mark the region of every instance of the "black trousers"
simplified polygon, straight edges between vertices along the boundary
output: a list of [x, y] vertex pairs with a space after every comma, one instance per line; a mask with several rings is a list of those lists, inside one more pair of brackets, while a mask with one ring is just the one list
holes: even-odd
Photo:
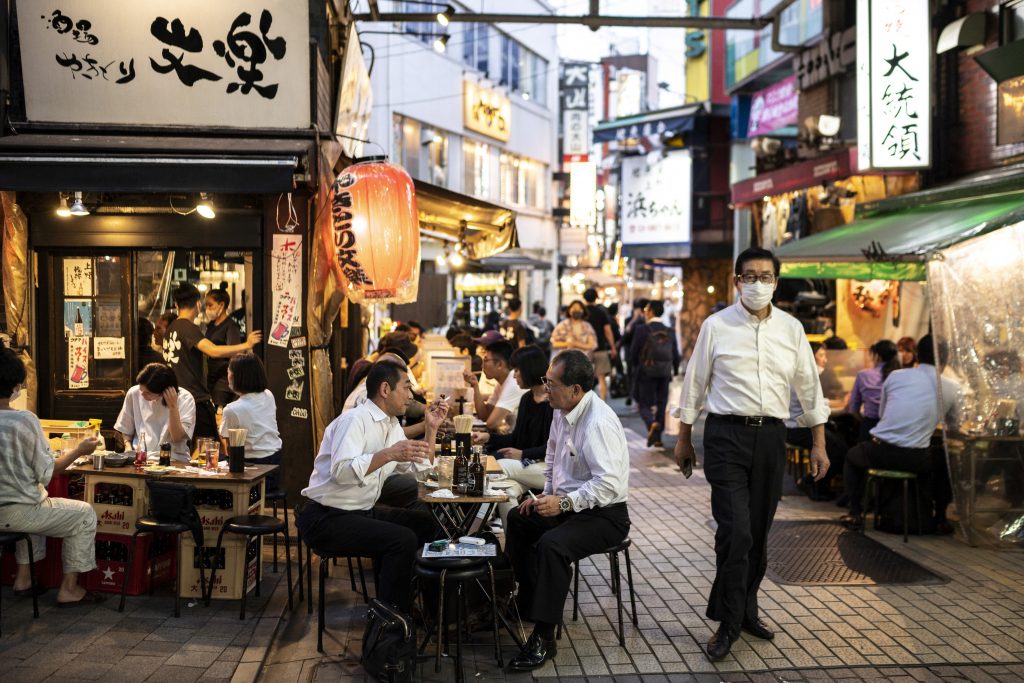
[[216, 409], [213, 403], [209, 398], [203, 401], [196, 401], [195, 409], [196, 413], [196, 417], [193, 435], [193, 445], [199, 437], [219, 438], [216, 422]]
[[758, 617], [757, 593], [767, 567], [767, 538], [781, 493], [785, 459], [786, 428], [781, 422], [757, 427], [733, 423], [709, 416], [704, 430], [704, 473], [712, 489], [711, 498], [712, 514], [718, 526], [715, 537], [716, 573], [706, 613], [708, 618], [735, 625]]
[[872, 468], [900, 470], [922, 474], [932, 471], [932, 454], [930, 448], [906, 448], [876, 440], [869, 440], [858, 444], [848, 452], [844, 472], [844, 482], [845, 490], [850, 500], [850, 514], [858, 515], [863, 513], [863, 501], [868, 469]]
[[414, 475], [409, 473], [393, 473], [385, 479], [377, 505], [398, 508], [423, 510], [429, 512], [427, 504], [419, 501], [418, 483]]
[[653, 422], [658, 422], [663, 431], [665, 424], [665, 416], [671, 378], [658, 378], [646, 377], [640, 370], [638, 380], [638, 394], [637, 398], [639, 413], [645, 424], [649, 428]]
[[517, 600], [524, 617], [530, 620], [552, 624], [560, 623], [572, 576], [571, 563], [600, 552], [621, 542], [628, 535], [630, 524], [626, 503], [591, 509], [576, 513], [566, 513], [553, 517], [544, 517], [535, 513], [521, 516], [517, 507], [508, 514], [506, 533], [506, 550], [519, 585]]
[[303, 539], [314, 551], [328, 555], [369, 557], [373, 559], [379, 580], [377, 587], [378, 598], [408, 613], [412, 603], [411, 585], [416, 552], [425, 543], [435, 539], [439, 533], [434, 518], [427, 512], [378, 506], [368, 511], [349, 511], [324, 506], [314, 501], [301, 508], [296, 524]]

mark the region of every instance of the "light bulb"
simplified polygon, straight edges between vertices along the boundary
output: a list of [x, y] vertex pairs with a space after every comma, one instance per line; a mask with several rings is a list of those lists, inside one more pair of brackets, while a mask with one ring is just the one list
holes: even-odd
[[68, 206], [66, 197], [62, 193], [60, 196], [58, 209], [57, 207], [56, 212], [57, 215], [63, 218], [69, 217], [72, 215]]
[[435, 39], [433, 43], [434, 50], [439, 53], [445, 53], [448, 40], [450, 35], [446, 34]]
[[444, 11], [437, 13], [436, 18], [437, 22], [442, 26], [447, 27], [450, 22], [450, 18], [455, 14], [455, 9], [451, 5], [447, 5]]
[[453, 267], [458, 268], [464, 265], [465, 260], [461, 254], [457, 251], [451, 254], [449, 258], [449, 262]]
[[443, 268], [446, 264], [446, 258], [443, 252], [436, 257], [435, 262], [438, 268]]
[[74, 200], [69, 210], [70, 215], [77, 216], [82, 216], [89, 215], [88, 209], [84, 206], [82, 198], [82, 192], [76, 191], [74, 194]]
[[206, 193], [200, 193], [200, 199], [195, 208], [197, 213], [204, 218], [209, 219], [215, 218], [216, 214], [213, 203], [208, 197]]

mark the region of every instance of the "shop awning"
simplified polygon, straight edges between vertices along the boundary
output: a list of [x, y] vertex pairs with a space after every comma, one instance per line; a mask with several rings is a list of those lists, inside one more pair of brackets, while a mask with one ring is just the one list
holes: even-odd
[[619, 141], [657, 135], [670, 132], [677, 134], [693, 130], [695, 117], [708, 112], [703, 103], [681, 107], [648, 112], [642, 114], [600, 122], [594, 127], [593, 140], [596, 143]]
[[551, 270], [551, 262], [538, 259], [517, 250], [510, 250], [484, 258], [472, 265], [474, 269], [486, 272], [497, 272], [509, 270]]
[[13, 191], [155, 192], [273, 193], [293, 191], [296, 173], [301, 172], [302, 161], [315, 157], [315, 142], [311, 139], [279, 139], [128, 136], [24, 134], [0, 137], [0, 189]]
[[461, 241], [466, 246], [468, 258], [477, 260], [491, 256], [518, 245], [516, 234], [516, 214], [511, 209], [479, 200], [420, 180], [414, 180], [417, 206], [421, 227], [425, 230], [443, 235], [454, 241]]
[[940, 201], [902, 210], [871, 216], [837, 228], [781, 246], [775, 252], [782, 262], [782, 277], [797, 278], [832, 278], [900, 280], [924, 280], [926, 262], [934, 253], [968, 239], [1024, 220], [1024, 191], [984, 195], [976, 198]]

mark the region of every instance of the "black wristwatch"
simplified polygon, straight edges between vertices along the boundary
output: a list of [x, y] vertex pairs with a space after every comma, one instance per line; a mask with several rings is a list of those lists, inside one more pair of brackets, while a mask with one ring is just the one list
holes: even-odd
[[559, 508], [560, 512], [565, 513], [572, 511], [572, 503], [570, 499], [566, 496], [561, 496], [559, 502]]

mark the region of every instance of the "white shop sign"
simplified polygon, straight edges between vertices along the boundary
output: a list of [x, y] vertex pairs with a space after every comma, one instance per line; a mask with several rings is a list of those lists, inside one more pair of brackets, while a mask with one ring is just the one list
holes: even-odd
[[691, 227], [692, 161], [689, 150], [680, 150], [663, 155], [659, 152], [644, 156], [623, 158], [622, 173], [622, 187], [620, 208], [621, 236], [623, 245], [681, 243], [690, 242]]

